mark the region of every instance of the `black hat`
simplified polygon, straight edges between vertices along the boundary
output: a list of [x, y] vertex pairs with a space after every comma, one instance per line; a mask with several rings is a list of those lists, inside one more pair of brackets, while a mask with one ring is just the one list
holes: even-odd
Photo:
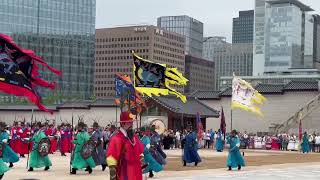
[[85, 128], [87, 125], [83, 122], [79, 122], [78, 125], [78, 127]]
[[94, 122], [93, 125], [94, 128], [98, 128], [99, 126], [98, 122]]

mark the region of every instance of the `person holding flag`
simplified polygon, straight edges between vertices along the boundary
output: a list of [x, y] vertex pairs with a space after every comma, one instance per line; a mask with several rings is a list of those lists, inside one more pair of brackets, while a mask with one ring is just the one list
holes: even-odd
[[188, 130], [187, 128], [187, 134], [185, 138], [185, 143], [183, 153], [183, 166], [186, 166], [187, 163], [195, 163], [195, 167], [196, 166], [201, 162], [201, 159], [197, 151], [198, 151], [198, 144], [196, 134], [192, 129], [192, 126], [189, 126]]
[[133, 120], [132, 116], [129, 111], [125, 111], [120, 113], [120, 129], [110, 140], [106, 157], [107, 163], [109, 167], [110, 176], [110, 180], [142, 180], [142, 155], [144, 151], [144, 146], [137, 135], [134, 132], [132, 127], [133, 125]]
[[230, 144], [229, 155], [228, 153], [227, 164], [226, 162], [229, 171], [233, 169], [231, 168], [238, 168], [238, 170], [241, 170], [242, 167], [245, 166], [245, 163], [243, 158], [241, 154], [239, 149], [240, 145], [240, 140], [237, 134], [238, 134], [236, 130], [232, 130], [231, 134], [230, 135], [227, 139], [227, 143]]

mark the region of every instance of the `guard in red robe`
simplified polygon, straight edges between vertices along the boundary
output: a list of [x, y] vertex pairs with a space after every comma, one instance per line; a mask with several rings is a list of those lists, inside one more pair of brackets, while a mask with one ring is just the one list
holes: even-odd
[[53, 124], [50, 125], [51, 132], [50, 136], [52, 137], [51, 142], [51, 148], [50, 152], [52, 153], [56, 152], [57, 148], [57, 130]]
[[10, 146], [12, 150], [18, 154], [18, 148], [17, 150], [18, 146], [18, 122], [14, 122], [12, 127], [11, 129], [11, 133], [10, 133], [11, 135]]
[[71, 153], [73, 149], [74, 146], [72, 142], [73, 140], [72, 134], [73, 132], [70, 124], [67, 124], [66, 132], [67, 136], [68, 150], [69, 153]]
[[66, 156], [65, 152], [66, 153], [67, 153], [69, 149], [68, 138], [68, 134], [66, 128], [67, 127], [63, 124], [61, 124], [60, 131], [60, 148], [61, 156]]
[[29, 149], [29, 138], [31, 129], [23, 122], [21, 122], [20, 128], [18, 132], [18, 133], [20, 137], [18, 140], [18, 144], [19, 146], [18, 150], [18, 154], [20, 154], [20, 157], [24, 157], [26, 156], [24, 155], [29, 153], [28, 147]]
[[137, 135], [135, 135], [132, 128], [133, 122], [129, 112], [122, 112], [120, 116], [120, 129], [111, 139], [108, 147], [107, 156], [107, 163], [109, 167], [110, 175], [110, 180], [142, 180], [142, 176], [141, 157], [144, 150], [144, 146]]

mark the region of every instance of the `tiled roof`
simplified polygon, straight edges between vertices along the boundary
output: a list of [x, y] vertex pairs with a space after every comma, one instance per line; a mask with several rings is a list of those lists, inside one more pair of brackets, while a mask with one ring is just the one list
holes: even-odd
[[98, 99], [94, 102], [89, 105], [89, 106], [94, 107], [104, 107], [109, 106], [107, 107], [111, 106], [115, 106], [116, 104], [115, 105], [115, 100], [110, 98], [108, 99]]
[[232, 87], [229, 87], [227, 88], [223, 90], [222, 90], [220, 95], [223, 96], [232, 96]]
[[90, 104], [93, 102], [90, 100], [86, 100], [84, 101], [79, 101], [67, 102], [63, 104], [57, 106], [57, 109], [88, 109]]
[[152, 97], [147, 99], [150, 100], [150, 99], [154, 101], [163, 107], [175, 113], [183, 114], [185, 116], [193, 116], [197, 115], [198, 111], [200, 113], [201, 117], [219, 117], [219, 111], [216, 110], [207, 106], [196, 99], [192, 97], [188, 97], [186, 103], [184, 103], [179, 99], [175, 97], [171, 96], [162, 96], [158, 97]]
[[288, 83], [284, 88], [285, 90], [292, 91], [292, 90], [299, 91], [318, 91], [319, 88], [318, 81], [292, 81]]
[[282, 94], [284, 89], [284, 85], [282, 84], [259, 84], [255, 86], [255, 89], [259, 92], [263, 94], [278, 94], [278, 93]]
[[190, 93], [190, 97], [196, 97], [200, 99], [220, 99], [220, 93], [222, 92], [218, 91], [202, 91], [198, 90], [196, 91], [191, 94]]
[[[37, 106], [29, 105], [0, 105], [0, 110], [8, 111], [13, 110], [26, 111], [30, 111], [31, 113], [32, 109], [35, 111], [40, 111], [38, 107]], [[55, 111], [56, 110], [56, 106], [47, 106], [46, 105], [47, 109]]]
[[[282, 94], [286, 92], [287, 91], [320, 91], [318, 83], [318, 81], [292, 81], [286, 84], [259, 84], [254, 87], [258, 91], [263, 94]], [[199, 90], [195, 92], [190, 95], [191, 97], [195, 97], [199, 99], [219, 99], [222, 97], [232, 96], [232, 87], [229, 87], [219, 92], [217, 91], [203, 91]]]

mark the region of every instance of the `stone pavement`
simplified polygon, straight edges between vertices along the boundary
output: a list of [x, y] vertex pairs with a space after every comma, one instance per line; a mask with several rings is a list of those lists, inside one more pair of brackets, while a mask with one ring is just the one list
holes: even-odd
[[241, 171], [233, 170], [235, 171], [227, 171], [226, 169], [214, 170], [207, 170], [195, 172], [180, 172], [185, 175], [180, 177], [176, 175], [173, 177], [167, 178], [166, 176], [158, 179], [165, 180], [290, 180], [313, 180], [320, 179], [320, 163], [309, 163], [307, 164], [292, 164], [276, 165], [256, 167], [251, 167], [245, 168]]

